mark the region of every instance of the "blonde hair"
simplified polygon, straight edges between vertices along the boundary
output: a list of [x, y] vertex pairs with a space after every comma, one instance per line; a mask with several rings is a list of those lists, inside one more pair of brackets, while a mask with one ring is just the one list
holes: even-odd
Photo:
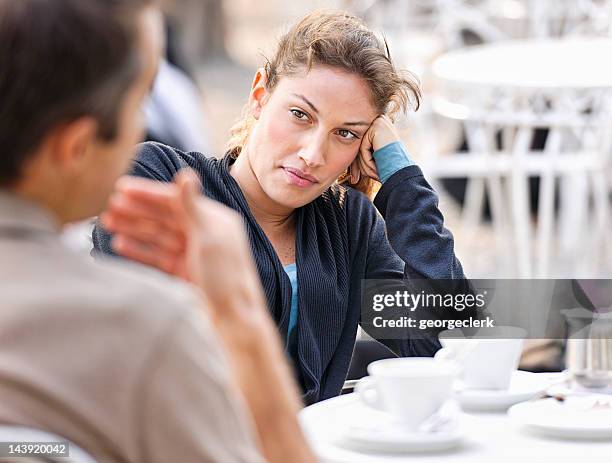
[[[421, 96], [418, 81], [409, 71], [397, 70], [391, 60], [386, 41], [380, 39], [365, 24], [361, 19], [342, 11], [319, 10], [305, 16], [295, 24], [281, 37], [273, 58], [266, 61], [264, 68], [266, 73], [266, 90], [272, 92], [281, 77], [295, 75], [316, 65], [336, 67], [359, 76], [366, 81], [371, 91], [372, 101], [380, 114], [385, 114], [392, 118], [399, 112], [404, 112], [411, 106], [418, 110]], [[237, 157], [246, 143], [255, 121], [246, 105], [243, 109], [240, 119], [231, 127], [228, 148], [232, 156]], [[363, 177], [353, 186], [366, 194], [370, 194], [374, 185], [371, 179]], [[350, 173], [346, 171], [338, 179], [339, 184], [350, 180]]]

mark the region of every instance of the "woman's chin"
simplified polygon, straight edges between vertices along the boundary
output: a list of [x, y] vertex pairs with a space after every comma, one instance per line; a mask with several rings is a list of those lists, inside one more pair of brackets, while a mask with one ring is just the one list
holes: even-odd
[[291, 191], [291, 188], [274, 188], [274, 190], [268, 192], [268, 196], [276, 203], [286, 208], [297, 209], [309, 203], [317, 197], [313, 196], [313, 192], [299, 191]]

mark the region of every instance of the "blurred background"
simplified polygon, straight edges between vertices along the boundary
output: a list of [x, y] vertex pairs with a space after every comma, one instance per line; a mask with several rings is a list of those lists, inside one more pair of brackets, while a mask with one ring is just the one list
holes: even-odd
[[147, 110], [148, 138], [218, 157], [223, 155], [230, 127], [245, 104], [254, 72], [273, 51], [278, 37], [291, 22], [315, 8], [340, 8], [361, 16], [387, 39], [396, 66], [413, 71], [421, 79], [424, 95], [422, 109], [397, 121], [406, 144], [440, 194], [440, 206], [456, 239], [457, 252], [470, 278], [539, 278], [558, 277], [608, 278], [612, 276], [612, 234], [610, 216], [610, 145], [612, 117], [609, 110], [612, 85], [610, 31], [612, 23], [612, 2], [604, 0], [338, 0], [334, 1], [228, 0], [164, 0], [163, 5], [167, 18], [168, 51]]

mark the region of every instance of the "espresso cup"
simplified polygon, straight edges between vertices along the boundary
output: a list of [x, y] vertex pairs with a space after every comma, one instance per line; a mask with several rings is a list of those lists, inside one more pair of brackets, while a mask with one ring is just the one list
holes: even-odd
[[502, 390], [508, 389], [510, 384], [513, 372], [517, 370], [526, 332], [521, 328], [501, 326], [478, 331], [474, 337], [466, 338], [460, 330], [447, 330], [440, 333], [439, 340], [443, 347], [435, 355], [435, 359], [456, 361], [461, 367], [461, 373], [460, 378], [464, 387], [475, 389]]
[[389, 413], [402, 422], [405, 427], [413, 431], [417, 431], [420, 425], [428, 418], [437, 412], [445, 402], [451, 398], [453, 390], [453, 384], [459, 373], [460, 368], [455, 362], [430, 358], [393, 358], [373, 362], [368, 367], [369, 376], [363, 378], [357, 383], [356, 392], [365, 404], [375, 409]]

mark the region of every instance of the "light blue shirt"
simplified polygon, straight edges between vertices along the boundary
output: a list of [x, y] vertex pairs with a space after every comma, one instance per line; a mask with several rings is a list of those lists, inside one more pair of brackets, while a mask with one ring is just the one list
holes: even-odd
[[386, 182], [390, 177], [398, 171], [408, 166], [415, 164], [404, 145], [399, 140], [388, 144], [374, 152], [373, 154], [379, 177], [382, 183]]
[[297, 345], [297, 331], [296, 329], [298, 317], [298, 292], [297, 269], [295, 262], [284, 267], [284, 269], [290, 280], [292, 290], [291, 299], [290, 317], [289, 320], [286, 349], [291, 353], [295, 353]]

